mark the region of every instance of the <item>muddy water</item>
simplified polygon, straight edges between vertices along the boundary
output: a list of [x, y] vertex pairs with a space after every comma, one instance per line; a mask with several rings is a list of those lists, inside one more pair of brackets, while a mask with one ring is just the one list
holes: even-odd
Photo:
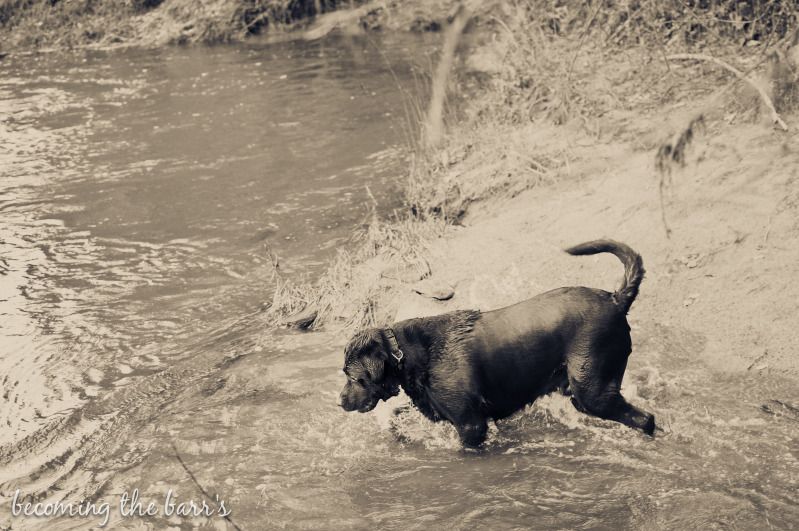
[[[799, 394], [794, 383], [760, 375], [722, 375], [698, 364], [704, 338], [666, 327], [634, 327], [635, 350], [623, 391], [632, 401], [656, 413], [662, 428], [653, 440], [575, 412], [565, 397], [551, 396], [494, 427], [483, 452], [462, 452], [451, 427], [431, 424], [414, 412], [392, 416], [398, 398], [369, 414], [344, 414], [334, 403], [342, 382], [341, 337], [269, 331], [258, 309], [270, 289], [270, 253], [279, 254], [284, 269], [312, 274], [364, 217], [365, 183], [389, 206], [393, 177], [401, 175], [402, 105], [395, 80], [414, 86], [407, 57], [423, 57], [421, 44], [381, 43], [385, 56], [368, 43], [331, 41], [315, 44], [88, 54], [72, 62], [45, 56], [3, 63], [2, 96], [2, 290], [3, 444], [0, 454], [1, 524], [73, 530], [96, 526], [102, 517], [12, 520], [7, 496], [17, 489], [42, 499], [109, 501], [111, 525], [121, 528], [205, 527], [223, 529], [330, 528], [745, 529], [788, 529], [799, 525]], [[161, 504], [171, 488], [180, 500], [203, 500], [201, 488], [233, 509], [229, 520], [167, 517]], [[115, 509], [121, 495], [134, 489], [160, 506], [159, 515], [125, 518]]]

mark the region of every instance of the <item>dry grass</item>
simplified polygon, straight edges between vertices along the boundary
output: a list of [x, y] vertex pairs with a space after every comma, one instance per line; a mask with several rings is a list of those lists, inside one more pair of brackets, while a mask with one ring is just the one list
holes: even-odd
[[276, 286], [272, 300], [266, 311], [272, 321], [281, 324], [292, 324], [298, 320], [303, 322], [302, 328], [318, 328], [327, 324], [347, 331], [390, 321], [396, 309], [390, 302], [397, 299], [386, 295], [409, 289], [412, 284], [429, 276], [432, 271], [426, 258], [429, 243], [445, 234], [447, 227], [443, 220], [437, 219], [422, 220], [408, 215], [380, 220], [375, 213], [370, 223], [355, 235], [347, 250], [340, 250], [316, 283], [298, 282], [285, 278], [275, 269]]
[[[286, 27], [340, 7], [356, 7], [368, 2], [364, 0], [0, 0], [0, 27], [5, 34], [4, 44], [32, 47], [75, 45], [121, 41], [153, 44], [152, 38], [167, 35], [170, 42], [216, 42], [240, 39], [273, 27]], [[506, 23], [523, 46], [527, 37], [598, 39], [607, 47], [645, 45], [654, 49], [675, 44], [688, 45], [757, 41], [768, 45], [787, 36], [799, 18], [796, 1], [765, 0], [686, 2], [682, 0], [595, 0], [588, 2], [573, 0], [495, 0], [490, 2], [468, 2], [482, 23]], [[360, 24], [366, 27], [436, 31], [445, 25], [458, 3], [454, 0], [379, 1], [380, 8], [361, 17]], [[550, 83], [553, 92], [563, 91], [562, 97], [549, 96], [555, 107], [572, 103], [568, 86], [559, 88]], [[547, 57], [535, 56], [538, 65]], [[524, 26], [525, 32], [516, 32], [517, 25]], [[142, 36], [143, 29], [154, 33]]]
[[435, 152], [414, 158], [406, 186], [406, 200], [412, 213], [422, 219], [440, 218], [449, 223], [460, 223], [472, 204], [489, 199], [495, 200], [512, 197], [531, 187], [552, 182], [556, 178], [558, 169], [565, 165], [566, 155], [535, 142], [535, 135], [525, 128], [497, 123], [479, 123], [470, 127], [464, 126], [457, 131], [457, 135]]
[[705, 119], [704, 114], [700, 113], [692, 118], [684, 129], [675, 134], [672, 140], [661, 145], [656, 154], [656, 169], [663, 175], [670, 175], [675, 166], [681, 167], [685, 166], [686, 160], [686, 152], [697, 133], [705, 129]]
[[796, 108], [799, 103], [799, 29], [793, 33], [789, 40], [776, 47], [768, 59], [768, 77], [772, 85], [772, 96], [776, 109], [780, 112]]
[[61, 1], [41, 0], [0, 0], [0, 27], [4, 36], [3, 43], [6, 47], [35, 47], [56, 46], [65, 47], [102, 41], [111, 43], [131, 35], [126, 23], [110, 25], [118, 27], [118, 31], [109, 32], [109, 21], [129, 21], [143, 12], [157, 5], [157, 2], [136, 1], [122, 2], [84, 0]]

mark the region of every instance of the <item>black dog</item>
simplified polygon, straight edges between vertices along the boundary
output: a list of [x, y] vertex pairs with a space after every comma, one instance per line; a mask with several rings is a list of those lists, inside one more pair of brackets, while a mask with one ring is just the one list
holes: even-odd
[[616, 255], [625, 265], [625, 278], [616, 293], [584, 287], [559, 288], [508, 307], [483, 313], [476, 311], [457, 311], [438, 316], [405, 320], [386, 328], [371, 328], [357, 333], [346, 347], [344, 373], [349, 378], [340, 396], [340, 406], [347, 411], [368, 412], [379, 402], [397, 395], [401, 386], [417, 408], [432, 421], [447, 420], [455, 425], [464, 446], [477, 447], [485, 440], [488, 420], [508, 417], [539, 397], [558, 389], [572, 394], [572, 402], [579, 411], [622, 423], [651, 435], [655, 427], [654, 416], [631, 405], [619, 393], [631, 346], [630, 329], [625, 317], [638, 292], [644, 273], [641, 257], [627, 245], [609, 240], [597, 240], [566, 249], [571, 255], [589, 255], [607, 252]]

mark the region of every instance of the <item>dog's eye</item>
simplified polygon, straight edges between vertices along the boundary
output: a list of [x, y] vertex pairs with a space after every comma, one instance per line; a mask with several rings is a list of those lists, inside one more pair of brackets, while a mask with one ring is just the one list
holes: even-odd
[[362, 378], [358, 378], [357, 381], [358, 384], [362, 386], [365, 386], [365, 380]]

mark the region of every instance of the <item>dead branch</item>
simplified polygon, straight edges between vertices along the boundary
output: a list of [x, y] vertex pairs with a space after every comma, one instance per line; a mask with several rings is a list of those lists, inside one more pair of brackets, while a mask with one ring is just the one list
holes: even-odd
[[684, 167], [686, 162], [686, 151], [693, 140], [696, 133], [705, 127], [704, 113], [699, 113], [690, 120], [686, 128], [674, 135], [671, 141], [661, 145], [656, 155], [655, 166], [659, 175], [659, 194], [662, 222], [668, 239], [672, 232], [667, 220], [665, 206], [666, 202], [665, 196], [666, 189], [670, 187], [672, 182], [672, 170], [674, 166]]
[[424, 132], [423, 137], [426, 147], [431, 148], [437, 147], [443, 139], [443, 112], [449, 76], [451, 71], [455, 53], [461, 35], [472, 16], [464, 3], [460, 4], [456, 13], [446, 33], [441, 54], [432, 82], [432, 91], [426, 119], [424, 125]]
[[[317, 40], [322, 38], [341, 26], [345, 26], [352, 23], [374, 11], [386, 8], [386, 1], [372, 2], [359, 7], [346, 10], [335, 11], [318, 16], [317, 21], [311, 28], [304, 32], [303, 37], [306, 40]], [[318, 14], [322, 10], [317, 10]]]
[[745, 74], [731, 65], [715, 57], [703, 54], [679, 53], [681, 54], [673, 54], [666, 57], [667, 60], [693, 60], [711, 62], [719, 66], [732, 73], [741, 80], [746, 82], [757, 91], [764, 103], [771, 113], [772, 120], [776, 124], [784, 131], [788, 131], [788, 126], [781, 118], [777, 112], [772, 100], [763, 88]]

